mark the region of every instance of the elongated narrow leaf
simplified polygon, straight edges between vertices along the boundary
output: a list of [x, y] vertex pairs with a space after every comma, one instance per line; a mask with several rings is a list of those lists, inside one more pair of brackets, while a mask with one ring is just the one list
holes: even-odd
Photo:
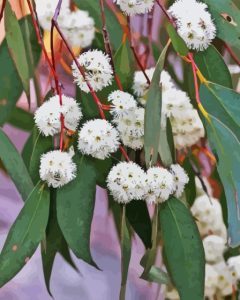
[[60, 253], [67, 262], [75, 269], [77, 268], [71, 258], [67, 244], [59, 227], [57, 219], [56, 204], [57, 190], [52, 189], [50, 193], [50, 211], [48, 224], [46, 230], [46, 236], [41, 248], [43, 269], [45, 281], [46, 286], [49, 293], [51, 296], [50, 286], [50, 282], [52, 271], [54, 261], [57, 253]]
[[33, 184], [29, 174], [21, 156], [18, 152], [14, 145], [12, 143], [2, 129], [0, 129], [0, 157], [9, 175], [13, 181], [22, 197], [24, 201], [25, 201], [33, 189]]
[[166, 166], [166, 167], [171, 165], [175, 159], [175, 149], [170, 149], [175, 147], [174, 146], [172, 131], [171, 125], [169, 120], [166, 120], [166, 124], [165, 126], [161, 126], [160, 133], [160, 138], [158, 150], [160, 155], [161, 160], [164, 166]]
[[29, 97], [30, 91], [30, 77], [27, 57], [25, 47], [24, 41], [20, 27], [19, 23], [14, 12], [12, 11], [10, 3], [7, 0], [5, 10], [5, 23], [6, 39], [9, 51], [12, 58], [16, 67], [18, 73], [21, 79], [25, 92]]
[[216, 25], [217, 29], [217, 36], [224, 41], [228, 43], [232, 46], [239, 48], [240, 46], [240, 10], [236, 6], [231, 0], [203, 0], [208, 6], [210, 12]]
[[8, 123], [17, 128], [21, 129], [25, 131], [30, 131], [33, 129], [34, 125], [33, 115], [30, 113], [20, 108], [16, 107], [15, 107], [10, 116]]
[[38, 183], [28, 198], [25, 204], [11, 228], [1, 253], [0, 258], [0, 288], [17, 274], [28, 261], [32, 255], [33, 255], [44, 235], [48, 220], [49, 212], [49, 204], [50, 202], [49, 191], [44, 189], [42, 183]]
[[86, 157], [76, 158], [77, 168], [77, 177], [69, 184], [59, 190], [57, 200], [57, 216], [59, 225], [68, 244], [77, 257], [90, 264], [95, 265], [92, 258], [90, 250], [90, 240], [91, 226], [93, 215], [95, 202], [96, 182], [96, 174], [94, 166], [92, 164], [91, 160]]
[[164, 250], [167, 261], [168, 270], [171, 276], [171, 278], [179, 293], [181, 300], [200, 300], [204, 299], [204, 283], [205, 263], [203, 245], [197, 227], [189, 210], [182, 202], [174, 198], [173, 197], [160, 206], [160, 221], [164, 246]]
[[134, 230], [141, 239], [143, 242], [146, 248], [151, 248], [152, 244], [151, 238], [152, 234], [152, 232], [151, 221], [146, 203], [147, 202], [135, 200], [126, 205], [126, 216], [128, 221]]
[[210, 45], [205, 51], [201, 51], [197, 52], [194, 56], [194, 59], [198, 67], [207, 80], [211, 81], [224, 86], [227, 87], [232, 88], [232, 82], [231, 75], [228, 68], [223, 59], [223, 58], [216, 48], [212, 45]]
[[176, 52], [180, 54], [182, 56], [186, 56], [189, 51], [189, 50], [186, 44], [183, 39], [179, 36], [176, 30], [172, 24], [170, 22], [167, 26], [167, 31], [171, 40], [171, 41]]
[[155, 69], [148, 93], [147, 98], [145, 113], [145, 120], [144, 125], [145, 123], [144, 134], [144, 140], [145, 158], [147, 166], [151, 160], [153, 165], [155, 164], [157, 159], [161, 125], [161, 118], [162, 98], [162, 94], [161, 87], [159, 83], [160, 81], [160, 77], [164, 64], [166, 54], [168, 49], [168, 44], [163, 50], [160, 56]]

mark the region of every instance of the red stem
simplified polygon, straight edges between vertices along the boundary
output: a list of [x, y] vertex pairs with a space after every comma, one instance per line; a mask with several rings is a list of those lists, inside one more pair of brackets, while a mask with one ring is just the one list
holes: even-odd
[[175, 27], [176, 27], [176, 25], [174, 21], [170, 15], [167, 11], [161, 0], [156, 0], [156, 1], [158, 5], [161, 9], [171, 24]]
[[113, 57], [112, 50], [109, 37], [109, 32], [108, 34], [106, 23], [106, 17], [104, 11], [104, 0], [99, 0], [100, 4], [101, 13], [102, 25], [102, 31], [104, 40], [105, 50], [108, 55], [109, 55], [111, 64], [113, 71], [114, 77], [119, 89], [122, 91], [123, 89], [119, 78], [116, 73]]
[[0, 14], [0, 23], [3, 17], [4, 10], [6, 5], [6, 0], [3, 0], [1, 9]]
[[199, 91], [199, 87], [197, 73], [197, 68], [193, 58], [193, 54], [189, 52], [188, 57], [191, 62], [192, 68], [194, 79], [195, 92], [197, 104], [201, 104]]
[[240, 66], [240, 60], [234, 52], [230, 47], [229, 45], [225, 43], [224, 45], [226, 49], [229, 53], [233, 60]]

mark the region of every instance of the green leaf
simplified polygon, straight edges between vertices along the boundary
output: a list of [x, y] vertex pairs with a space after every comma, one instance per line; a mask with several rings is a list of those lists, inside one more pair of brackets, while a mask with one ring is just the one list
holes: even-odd
[[189, 158], [187, 156], [184, 161], [183, 166], [184, 169], [187, 173], [189, 178], [189, 182], [185, 185], [185, 189], [184, 190], [187, 202], [191, 207], [196, 198], [196, 190], [195, 177], [195, 173], [190, 162]]
[[34, 184], [40, 180], [39, 170], [40, 166], [40, 159], [41, 155], [49, 151], [53, 148], [53, 140], [51, 136], [48, 137], [41, 135], [37, 128], [34, 128], [32, 134], [32, 144], [30, 157], [29, 164], [29, 172], [31, 177]]
[[105, 160], [93, 159], [92, 160], [93, 164], [95, 168], [96, 174], [96, 181], [97, 185], [98, 185], [103, 188], [106, 188], [106, 179], [113, 165], [113, 162], [111, 158], [106, 158]]
[[147, 96], [146, 106], [145, 113], [144, 143], [145, 155], [146, 164], [149, 165], [150, 161], [151, 161], [153, 165], [156, 163], [158, 154], [158, 149], [160, 136], [161, 122], [162, 95], [160, 84], [159, 86], [160, 77], [164, 64], [165, 58], [169, 45], [167, 44], [163, 50], [161, 54], [157, 63], [149, 89]]
[[[110, 37], [110, 40], [112, 44], [114, 49], [118, 49], [121, 40], [122, 34], [122, 29], [117, 19], [112, 12], [110, 8], [106, 5], [105, 6], [105, 12], [107, 29], [109, 33]], [[102, 26], [101, 14], [99, 0], [84, 1], [82, 0], [74, 0], [74, 1], [76, 5], [79, 9], [88, 11], [90, 16], [94, 18], [95, 23], [98, 30], [101, 30]]]
[[203, 0], [209, 6], [209, 10], [216, 25], [217, 29], [217, 36], [224, 41], [232, 46], [239, 48], [240, 46], [240, 10], [234, 5], [233, 1], [227, 0]]
[[60, 229], [57, 219], [56, 203], [57, 191], [51, 188], [50, 195], [50, 211], [48, 224], [46, 230], [46, 235], [44, 243], [42, 243], [41, 251], [44, 276], [47, 289], [50, 295], [52, 296], [50, 289], [50, 282], [52, 271], [54, 261], [57, 253], [60, 253], [67, 262], [76, 270], [77, 269], [74, 263], [71, 258], [67, 244]]
[[77, 257], [94, 266], [96, 266], [92, 258], [90, 250], [90, 234], [95, 202], [96, 184], [96, 174], [95, 169], [92, 163], [88, 158], [83, 156], [79, 159], [79, 155], [76, 159], [77, 167], [77, 177], [72, 182], [58, 190], [57, 205], [57, 214], [59, 225], [68, 244]]
[[188, 54], [189, 50], [186, 44], [183, 39], [179, 36], [176, 30], [173, 26], [172, 24], [168, 23], [167, 27], [167, 31], [171, 40], [171, 41], [176, 52], [182, 56], [186, 56]]
[[232, 88], [232, 82], [231, 75], [228, 68], [223, 59], [223, 58], [216, 48], [212, 45], [211, 45], [204, 51], [200, 51], [195, 53], [194, 58], [195, 62], [202, 73], [207, 80], [211, 81], [224, 86], [227, 87]]
[[[0, 73], [0, 86], [2, 87], [0, 90], [0, 125], [4, 124], [8, 119], [12, 112], [15, 106], [17, 101], [20, 97], [22, 93], [23, 89], [22, 83], [8, 50], [6, 39], [0, 44], [0, 66], [1, 64]], [[31, 21], [31, 17], [29, 16], [24, 18], [19, 21], [24, 41], [28, 40], [31, 43], [34, 61], [34, 68], [38, 62], [40, 57], [41, 49], [37, 41], [36, 35]], [[29, 26], [30, 38], [26, 38], [24, 21], [27, 20]]]
[[132, 85], [133, 75], [133, 69], [131, 66], [131, 59], [129, 47], [127, 40], [121, 44], [121, 45], [116, 52], [114, 58], [116, 73], [119, 77], [121, 83], [124, 90], [130, 89]]
[[200, 235], [196, 225], [190, 212], [180, 200], [173, 198], [171, 198], [161, 205], [159, 214], [165, 253], [167, 261], [167, 265], [171, 278], [179, 293], [181, 300], [200, 300], [204, 299], [204, 280], [205, 266], [204, 251]]
[[21, 156], [18, 152], [14, 145], [12, 143], [2, 129], [0, 129], [0, 157], [9, 175], [13, 181], [22, 197], [24, 201], [25, 201], [33, 189], [33, 184], [29, 174]]
[[28, 198], [25, 204], [11, 228], [9, 232], [0, 256], [0, 288], [17, 274], [27, 262], [34, 253], [38, 246], [44, 235], [48, 220], [49, 212], [49, 191], [43, 188], [42, 183], [38, 183]]
[[135, 200], [130, 202], [130, 203], [126, 205], [126, 215], [127, 219], [131, 226], [143, 242], [146, 248], [151, 248], [152, 244], [151, 238], [152, 232], [151, 220], [149, 214], [146, 203], [147, 202]]
[[34, 122], [32, 113], [29, 112], [22, 109], [18, 107], [15, 107], [12, 112], [8, 120], [8, 123], [15, 127], [25, 131], [30, 131], [32, 130], [34, 126]]
[[119, 300], [125, 300], [128, 272], [131, 255], [131, 240], [126, 219], [126, 207], [124, 206], [122, 207], [121, 226], [121, 286]]
[[19, 23], [14, 12], [13, 12], [10, 4], [7, 0], [5, 8], [5, 23], [6, 39], [9, 51], [22, 82], [25, 92], [29, 98], [30, 92], [30, 77], [27, 58], [26, 53], [24, 41], [20, 27]]
[[[164, 126], [161, 126], [160, 133], [160, 138], [159, 145], [158, 149], [161, 160], [163, 164], [163, 165], [167, 167], [171, 165], [175, 159], [175, 157], [174, 153], [171, 152], [176, 152], [170, 148], [174, 148], [174, 145], [172, 132], [171, 125], [169, 120], [167, 120], [165, 128]], [[174, 155], [174, 160], [173, 158]], [[170, 143], [169, 141], [170, 139]]]

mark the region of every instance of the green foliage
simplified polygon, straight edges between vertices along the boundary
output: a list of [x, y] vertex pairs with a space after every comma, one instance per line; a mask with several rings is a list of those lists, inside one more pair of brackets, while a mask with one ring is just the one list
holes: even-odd
[[15, 107], [12, 112], [8, 120], [8, 123], [15, 127], [25, 131], [30, 131], [33, 129], [34, 125], [33, 115], [29, 112], [17, 107]]
[[196, 225], [190, 212], [181, 201], [175, 198], [171, 198], [160, 206], [160, 221], [164, 246], [164, 251], [167, 262], [167, 267], [173, 282], [178, 290], [181, 300], [193, 300], [191, 299], [202, 300], [204, 297], [204, 280], [205, 266], [204, 251], [201, 239]]
[[33, 188], [33, 184], [26, 167], [22, 158], [15, 147], [9, 139], [2, 129], [0, 129], [0, 157], [9, 175], [16, 186], [24, 201], [25, 201], [32, 190]]
[[167, 26], [167, 30], [168, 34], [171, 39], [171, 41], [176, 52], [180, 54], [178, 55], [185, 56], [187, 55], [189, 51], [187, 47], [185, 42], [184, 41], [178, 34], [176, 30], [170, 22]]
[[95, 202], [96, 182], [96, 174], [95, 169], [91, 161], [86, 157], [82, 156], [81, 159], [78, 155], [76, 158], [77, 170], [77, 177], [70, 183], [59, 190], [57, 200], [57, 216], [59, 225], [64, 236], [69, 246], [77, 257], [94, 266], [96, 266], [92, 258], [90, 251], [90, 234]]
[[0, 285], [1, 287], [16, 275], [24, 266], [26, 264], [37, 248], [44, 235], [48, 220], [49, 212], [49, 204], [50, 202], [49, 191], [44, 189], [42, 183], [38, 183], [26, 201], [24, 206], [16, 219], [9, 232], [0, 256]]

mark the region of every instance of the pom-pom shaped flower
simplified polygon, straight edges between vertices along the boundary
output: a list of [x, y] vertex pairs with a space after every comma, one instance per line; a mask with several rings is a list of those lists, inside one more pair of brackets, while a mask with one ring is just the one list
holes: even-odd
[[218, 282], [218, 274], [217, 272], [212, 265], [208, 264], [206, 264], [205, 267], [205, 297], [208, 297], [208, 299], [213, 299], [215, 294], [216, 294]]
[[177, 26], [177, 30], [179, 34], [183, 39], [186, 43], [189, 49], [200, 50], [200, 51], [205, 50], [209, 46], [216, 35], [216, 28], [214, 24], [210, 14], [207, 10], [208, 6], [204, 3], [194, 0], [178, 0], [169, 8], [169, 12], [176, 21]]
[[[57, 0], [35, 0], [36, 8], [37, 13], [39, 22], [41, 26], [44, 30], [49, 31], [51, 30], [51, 21], [54, 14], [59, 1]], [[70, 5], [70, 0], [63, 0], [59, 16], [58, 17], [58, 21], [60, 25], [64, 22], [69, 15], [70, 14], [69, 3]]]
[[95, 36], [95, 26], [94, 19], [90, 17], [87, 11], [77, 10], [76, 11], [72, 11], [63, 21], [61, 25], [61, 28], [69, 44], [73, 47], [78, 47], [85, 48], [90, 46]]
[[62, 105], [60, 105], [59, 96], [52, 96], [49, 100], [44, 102], [36, 111], [34, 116], [35, 122], [40, 132], [46, 136], [52, 136], [59, 133], [61, 129], [61, 124], [60, 117], [62, 112], [64, 119], [64, 124], [66, 128], [75, 131], [77, 127], [82, 116], [81, 110], [78, 104], [75, 99], [62, 95]]
[[169, 197], [174, 191], [174, 179], [172, 174], [167, 170], [161, 167], [153, 167], [148, 169], [146, 179], [147, 188], [148, 192], [146, 194], [146, 201], [149, 203], [160, 203], [165, 201], [169, 199]]
[[237, 278], [233, 276], [232, 275], [230, 270], [224, 260], [222, 260], [222, 261], [214, 265], [214, 268], [218, 274], [218, 279], [217, 286], [218, 294], [224, 297], [232, 295], [233, 288], [236, 284], [237, 282]]
[[121, 162], [114, 166], [111, 170], [108, 176], [107, 181], [107, 185], [115, 201], [126, 204], [132, 200], [138, 200], [143, 199], [145, 192], [146, 176], [143, 170], [136, 163], [130, 162]]
[[111, 125], [108, 121], [99, 119], [94, 119], [96, 120], [91, 120], [85, 123], [81, 129], [79, 133], [78, 147], [80, 151], [84, 154], [90, 155], [96, 158], [100, 159], [104, 159], [110, 156], [110, 154], [115, 152], [118, 148], [120, 143], [119, 142], [119, 138], [117, 130]]
[[110, 59], [108, 55], [99, 50], [90, 50], [85, 52], [79, 56], [78, 61], [83, 68], [85, 72], [85, 79], [82, 75], [78, 69], [74, 61], [72, 65], [73, 74], [76, 83], [77, 83], [81, 90], [87, 93], [90, 91], [86, 81], [90, 84], [95, 91], [100, 91], [105, 87], [111, 84], [113, 77], [113, 72], [112, 68], [110, 64]]
[[129, 93], [118, 90], [116, 90], [109, 95], [108, 100], [112, 105], [111, 113], [112, 113], [114, 117], [119, 118], [126, 116], [128, 114], [129, 110], [133, 110], [137, 108], [137, 105], [135, 100], [133, 96], [130, 94]]
[[227, 262], [228, 267], [233, 277], [238, 278], [236, 279], [240, 280], [240, 255], [237, 256], [231, 257], [230, 257]]
[[152, 10], [152, 9], [154, 5], [154, 0], [114, 0], [120, 7], [120, 8], [126, 15], [130, 15], [130, 16], [138, 14], [144, 14]]
[[62, 186], [68, 183], [73, 180], [76, 176], [76, 166], [74, 162], [73, 163], [72, 158], [70, 154], [66, 152], [62, 152], [59, 150], [54, 150], [56, 151], [51, 151], [41, 156], [40, 165], [40, 176], [41, 180], [46, 181], [49, 187], [53, 186], [51, 187], [57, 188]]
[[189, 181], [189, 178], [185, 171], [180, 165], [176, 164], [175, 165], [171, 165], [170, 170], [171, 174], [172, 173], [174, 180], [174, 189], [176, 197], [180, 197], [182, 194], [184, 190], [185, 186]]
[[223, 256], [225, 249], [225, 241], [222, 237], [215, 235], [209, 235], [203, 239], [203, 243], [205, 254], [205, 258], [207, 262], [212, 263], [216, 263], [222, 260], [223, 260]]

